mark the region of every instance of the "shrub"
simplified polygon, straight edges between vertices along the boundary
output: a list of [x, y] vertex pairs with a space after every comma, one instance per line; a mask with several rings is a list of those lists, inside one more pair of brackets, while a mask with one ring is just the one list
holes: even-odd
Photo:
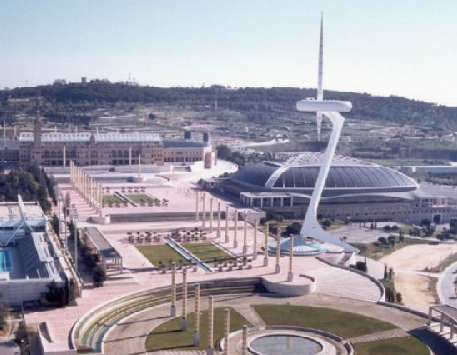
[[358, 261], [357, 263], [356, 261], [355, 268], [358, 270], [363, 272], [367, 272], [367, 266], [366, 262], [360, 261]]
[[99, 264], [93, 268], [93, 269], [92, 273], [94, 286], [97, 287], [103, 286], [104, 282], [105, 282], [107, 277], [106, 272], [103, 266]]

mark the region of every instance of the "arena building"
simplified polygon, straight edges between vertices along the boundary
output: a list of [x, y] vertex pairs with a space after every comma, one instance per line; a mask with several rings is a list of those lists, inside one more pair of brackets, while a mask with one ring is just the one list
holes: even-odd
[[193, 140], [190, 132], [186, 131], [184, 139], [180, 140], [165, 140], [155, 133], [140, 132], [120, 133], [101, 133], [81, 132], [77, 133], [59, 132], [42, 132], [42, 120], [36, 118], [33, 132], [20, 132], [18, 139], [4, 139], [0, 155], [0, 159], [5, 163], [16, 164], [23, 166], [33, 163], [44, 166], [69, 166], [69, 162], [73, 161], [79, 166], [102, 165], [137, 165], [141, 159], [141, 164], [162, 166], [166, 163], [191, 163], [202, 161], [205, 168], [210, 168], [216, 164], [216, 155], [211, 145], [209, 133], [204, 133], [202, 141]]
[[57, 287], [62, 287], [66, 278], [63, 265], [57, 254], [57, 247], [53, 241], [43, 212], [38, 204], [34, 202], [23, 202], [19, 195], [19, 202], [0, 202], [0, 291], [3, 301], [9, 304], [18, 305], [28, 301], [38, 301], [43, 294], [49, 291], [48, 287], [52, 283]]
[[[442, 188], [421, 186], [411, 178], [396, 170], [347, 157], [337, 156], [332, 163], [319, 208], [319, 215], [341, 219], [349, 218], [353, 221], [398, 221], [412, 223], [418, 223], [425, 218], [435, 223], [446, 223], [457, 216], [457, 196]], [[221, 183], [221, 189], [239, 199], [242, 205], [275, 212], [289, 218], [304, 218], [321, 164], [322, 155], [318, 153], [307, 153], [294, 156], [281, 162], [266, 161], [243, 168]]]

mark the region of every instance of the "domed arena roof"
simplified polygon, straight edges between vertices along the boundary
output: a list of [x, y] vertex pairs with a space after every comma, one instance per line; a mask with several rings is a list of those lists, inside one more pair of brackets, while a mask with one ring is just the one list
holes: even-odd
[[[313, 154], [309, 155], [301, 155], [280, 163], [276, 162], [262, 162], [241, 169], [230, 177], [230, 182], [259, 191], [289, 191], [310, 193], [315, 185], [320, 167], [321, 154]], [[392, 169], [374, 164], [364, 162], [350, 158], [337, 157], [332, 163], [325, 187], [324, 193], [329, 191], [342, 192], [351, 192], [400, 191], [411, 191], [417, 189], [417, 184], [411, 179], [405, 175]]]

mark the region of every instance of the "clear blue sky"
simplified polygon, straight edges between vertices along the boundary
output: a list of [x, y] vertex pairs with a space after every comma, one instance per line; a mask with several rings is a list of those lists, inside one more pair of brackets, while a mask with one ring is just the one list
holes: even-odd
[[367, 92], [379, 95], [397, 95], [457, 106], [457, 1], [451, 0], [223, 0], [1, 0], [0, 5], [0, 87], [9, 87], [50, 83], [57, 77], [75, 81], [82, 76], [93, 78], [106, 78], [112, 81], [127, 80], [129, 72], [140, 84], [162, 86], [195, 86], [217, 84], [236, 86], [287, 86], [316, 87], [319, 15], [322, 10], [325, 14], [325, 88], [337, 90]]

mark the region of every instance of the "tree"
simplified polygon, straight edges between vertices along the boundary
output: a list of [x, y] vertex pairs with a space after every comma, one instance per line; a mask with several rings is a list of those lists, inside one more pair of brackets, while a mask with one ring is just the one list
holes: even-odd
[[7, 322], [9, 314], [9, 311], [6, 305], [3, 301], [3, 296], [0, 292], [0, 330], [4, 331], [7, 326]]
[[303, 225], [299, 222], [293, 222], [286, 227], [286, 231], [285, 231], [287, 235], [291, 235], [289, 234], [295, 235], [299, 234], [301, 230], [302, 226]]
[[423, 227], [430, 228], [431, 223], [430, 219], [425, 218], [421, 220], [420, 225]]
[[92, 273], [94, 286], [96, 287], [100, 287], [103, 286], [104, 282], [105, 282], [107, 277], [105, 269], [102, 265], [98, 264], [93, 268], [93, 269]]

